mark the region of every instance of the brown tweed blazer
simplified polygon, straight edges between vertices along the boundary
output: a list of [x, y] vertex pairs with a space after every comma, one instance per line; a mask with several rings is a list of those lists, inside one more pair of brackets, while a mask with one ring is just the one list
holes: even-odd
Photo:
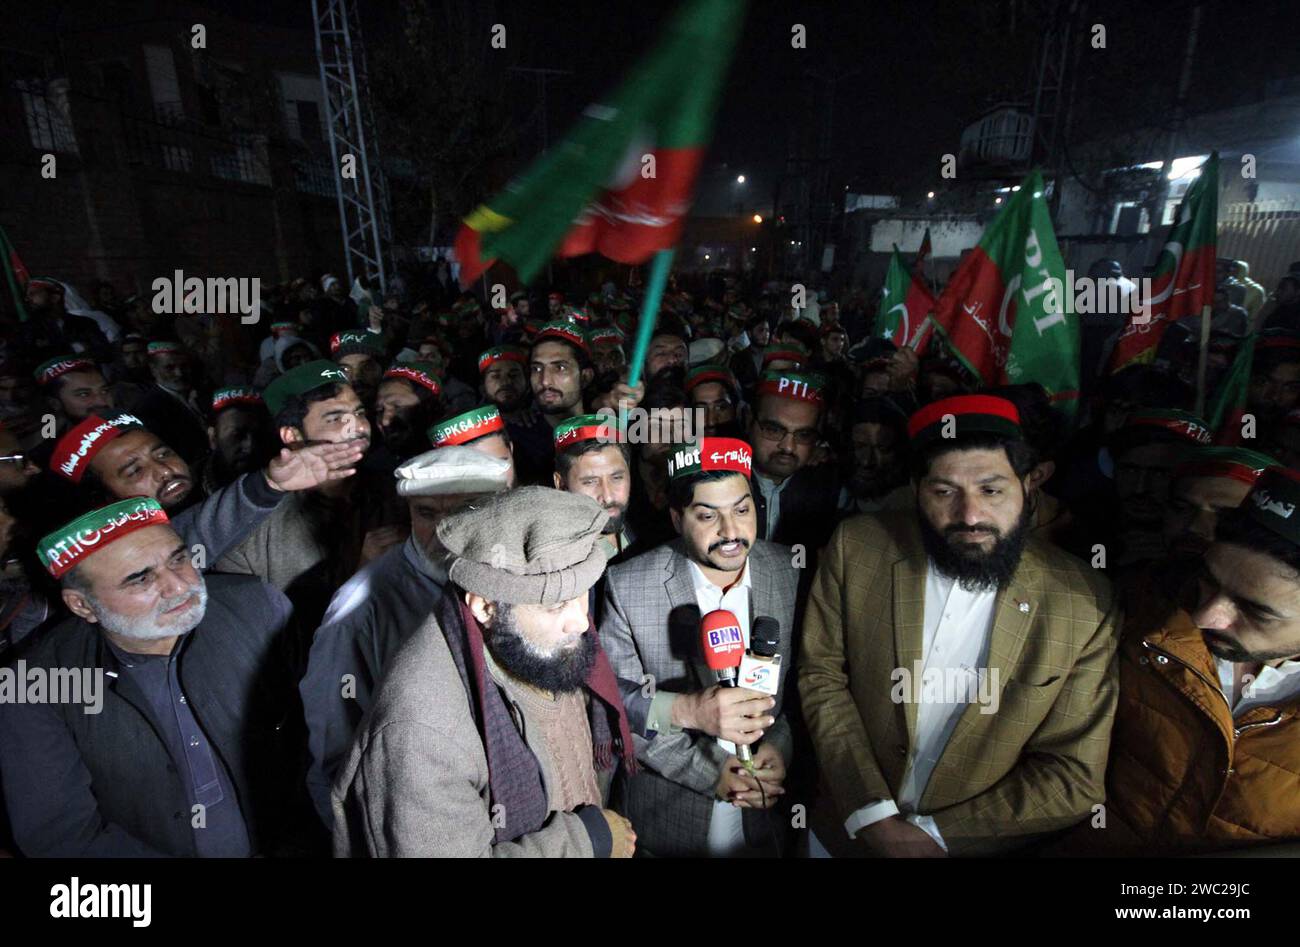
[[[951, 855], [1002, 852], [1039, 835], [1068, 827], [1084, 818], [1104, 797], [1104, 772], [1117, 696], [1115, 619], [1109, 582], [1083, 562], [1035, 538], [1030, 540], [1010, 585], [998, 595], [988, 657], [989, 670], [998, 669], [998, 712], [985, 713], [974, 703], [966, 708], [916, 808], [934, 818]], [[824, 807], [839, 837], [824, 840], [835, 852], [847, 843], [843, 820], [867, 803], [896, 796], [915, 739], [917, 704], [893, 701], [895, 668], [913, 669], [922, 655], [926, 560], [914, 511], [855, 516], [839, 525], [820, 560], [805, 615], [798, 681], [804, 712], [830, 805]]]

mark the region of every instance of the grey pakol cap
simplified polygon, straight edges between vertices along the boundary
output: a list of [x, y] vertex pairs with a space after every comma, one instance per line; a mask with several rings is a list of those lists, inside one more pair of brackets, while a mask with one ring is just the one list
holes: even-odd
[[604, 573], [607, 557], [604, 545], [597, 542], [609, 516], [599, 504], [586, 496], [533, 485], [477, 499], [439, 523], [436, 533], [448, 553], [448, 576], [453, 583], [490, 601], [518, 604], [556, 605], [584, 595]]

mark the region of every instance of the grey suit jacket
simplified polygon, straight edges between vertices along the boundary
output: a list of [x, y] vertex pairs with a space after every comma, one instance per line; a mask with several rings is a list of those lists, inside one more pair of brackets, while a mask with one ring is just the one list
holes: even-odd
[[[728, 755], [712, 736], [694, 731], [656, 733], [645, 728], [652, 690], [687, 693], [702, 690], [715, 682], [701, 654], [697, 624], [670, 631], [670, 615], [676, 609], [698, 606], [688, 561], [680, 539], [608, 569], [600, 637], [623, 690], [641, 770], [623, 781], [616, 808], [630, 820], [638, 837], [638, 849], [660, 856], [697, 856], [706, 854], [708, 830], [717, 783]], [[751, 619], [765, 615], [779, 620], [782, 661], [780, 688], [774, 710], [776, 721], [761, 740], [776, 746], [788, 766], [792, 756], [791, 728], [782, 708], [790, 662], [799, 570], [793, 566], [789, 548], [760, 540], [750, 549]], [[757, 810], [744, 810], [746, 839], [756, 845], [767, 837], [768, 814]]]

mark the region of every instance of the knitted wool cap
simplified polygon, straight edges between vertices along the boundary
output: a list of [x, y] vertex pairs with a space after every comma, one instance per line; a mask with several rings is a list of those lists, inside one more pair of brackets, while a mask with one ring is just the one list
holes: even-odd
[[609, 516], [602, 507], [587, 496], [533, 485], [479, 499], [440, 522], [436, 534], [448, 552], [447, 564], [450, 581], [490, 601], [512, 604], [556, 605], [583, 596], [598, 580], [606, 567], [606, 551], [597, 541]]

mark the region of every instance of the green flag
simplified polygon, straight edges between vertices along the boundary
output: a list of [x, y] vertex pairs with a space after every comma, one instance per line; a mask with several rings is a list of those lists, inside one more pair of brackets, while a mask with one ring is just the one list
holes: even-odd
[[1037, 382], [1043, 385], [1054, 405], [1071, 414], [1077, 408], [1080, 354], [1079, 324], [1066, 290], [1065, 265], [1058, 248], [1044, 194], [1042, 173], [1032, 171], [985, 230], [978, 244], [953, 275], [937, 304], [934, 323], [953, 351], [972, 373], [988, 386]]
[[1242, 341], [1232, 364], [1221, 382], [1208, 411], [1208, 419], [1217, 445], [1235, 446], [1241, 443], [1242, 422], [1246, 407], [1255, 346], [1258, 337], [1257, 333], [1252, 333]]
[[[874, 334], [882, 338], [893, 341], [898, 348], [906, 346], [918, 336], [926, 317], [935, 307], [935, 299], [929, 288], [909, 271], [898, 248], [894, 245], [878, 308]], [[928, 244], [928, 238], [923, 244], [922, 253]], [[922, 259], [918, 255], [918, 265]]]
[[743, 20], [744, 0], [688, 0], [673, 18], [655, 47], [608, 99], [588, 107], [573, 132], [497, 196], [467, 216], [455, 242], [462, 286], [469, 285], [498, 258], [512, 265], [526, 284], [557, 254], [567, 257], [596, 252], [619, 262], [638, 263], [676, 244], [704, 155], [716, 106]]

